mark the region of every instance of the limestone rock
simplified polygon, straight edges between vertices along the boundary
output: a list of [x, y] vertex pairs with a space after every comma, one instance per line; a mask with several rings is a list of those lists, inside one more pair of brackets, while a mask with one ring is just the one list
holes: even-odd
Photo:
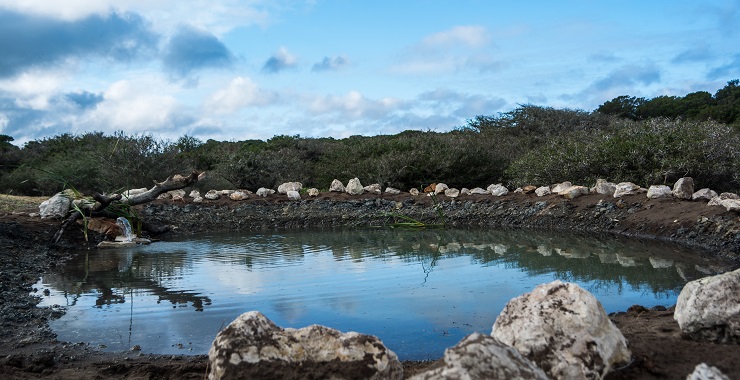
[[541, 187], [540, 187], [535, 190], [535, 194], [540, 197], [543, 196], [551, 194], [551, 190], [549, 186], [543, 186]]
[[205, 198], [211, 200], [215, 200], [219, 199], [221, 195], [219, 191], [215, 190], [210, 190], [205, 194]]
[[673, 190], [673, 196], [682, 199], [691, 199], [694, 192], [694, 182], [693, 178], [689, 177], [683, 177], [678, 180], [674, 185]]
[[534, 193], [537, 188], [537, 186], [531, 185], [527, 185], [522, 188], [523, 193], [526, 194], [530, 194]]
[[600, 194], [606, 194], [613, 195], [616, 190], [616, 184], [612, 182], [608, 182], [607, 180], [603, 179], [597, 179], [597, 181], [593, 189], [595, 193]]
[[448, 185], [447, 185], [443, 183], [439, 183], [435, 186], [434, 190], [434, 194], [437, 195], [444, 193], [445, 190], [449, 189]]
[[474, 195], [478, 195], [489, 194], [489, 192], [479, 187], [477, 187], [470, 190], [470, 194]]
[[200, 191], [196, 190], [192, 190], [189, 194], [189, 197], [194, 198], [202, 197], [201, 196]]
[[697, 340], [707, 340], [722, 343], [740, 343], [740, 269], [719, 275], [707, 277], [689, 282], [684, 287], [678, 297], [674, 314], [674, 318], [678, 323], [683, 333]]
[[713, 198], [718, 196], [716, 192], [708, 188], [703, 188], [693, 193], [692, 198], [692, 200], [703, 200], [708, 201], [712, 199]]
[[551, 186], [551, 192], [554, 193], [559, 193], [573, 186], [572, 182], [566, 181], [561, 183]]
[[361, 195], [364, 191], [364, 189], [359, 179], [355, 177], [349, 181], [345, 189], [346, 192], [351, 195]]
[[522, 356], [517, 350], [502, 343], [493, 337], [482, 334], [476, 332], [467, 336], [454, 346], [445, 350], [442, 365], [411, 377], [412, 380], [428, 380], [487, 379], [549, 379], [543, 371], [528, 359]]
[[727, 211], [740, 211], [740, 200], [734, 199], [727, 199], [721, 201], [721, 205], [725, 207]]
[[316, 188], [309, 188], [307, 192], [310, 197], [315, 197], [319, 195], [320, 193], [318, 189]]
[[686, 380], [730, 380], [730, 378], [723, 373], [717, 368], [713, 366], [710, 366], [705, 363], [701, 363], [695, 367], [695, 369], [692, 373], [687, 376]]
[[257, 190], [256, 195], [262, 197], [266, 197], [269, 195], [275, 194], [275, 190], [271, 189], [267, 189], [267, 188], [262, 187]]
[[431, 193], [435, 191], [437, 184], [438, 183], [432, 183], [423, 189], [423, 192], [426, 193]]
[[630, 195], [637, 194], [641, 187], [631, 182], [622, 182], [617, 184], [613, 197], [618, 198], [626, 195]]
[[394, 195], [400, 194], [401, 191], [398, 189], [391, 187], [386, 187], [385, 191], [384, 192], [385, 194]]
[[624, 337], [620, 331], [612, 324], [601, 305], [592, 294], [573, 283], [564, 283], [559, 280], [537, 286], [532, 292], [515, 298], [509, 301], [493, 326], [491, 335], [502, 342], [515, 348], [526, 357], [533, 361], [551, 377], [557, 379], [587, 379], [600, 378], [617, 365], [629, 361], [631, 356]]
[[460, 194], [463, 195], [471, 195], [471, 190], [467, 188], [463, 188], [460, 190]]
[[737, 194], [728, 192], [724, 192], [719, 195], [720, 200], [721, 199], [723, 200], [732, 199], [736, 199], [734, 200], [740, 199], [740, 196]]
[[665, 198], [669, 198], [673, 196], [673, 193], [670, 187], [665, 185], [651, 185], [647, 192], [647, 198], [652, 199]]
[[578, 197], [582, 195], [589, 195], [589, 188], [582, 186], [572, 186], [568, 188], [557, 193], [567, 199], [573, 199]]
[[56, 217], [57, 218], [65, 217], [70, 210], [72, 195], [65, 192], [61, 192], [42, 202], [39, 206], [39, 213], [42, 218]]
[[301, 196], [299, 192], [294, 190], [291, 190], [287, 192], [287, 195], [288, 199], [293, 200], [300, 200], [301, 198]]
[[287, 182], [280, 185], [279, 186], [277, 191], [281, 194], [286, 194], [290, 191], [300, 191], [302, 188], [302, 184], [299, 182]]
[[331, 184], [329, 190], [331, 192], [345, 192], [345, 187], [342, 183], [342, 182], [337, 179], [334, 179]]
[[489, 185], [488, 189], [487, 187], [487, 192], [494, 196], [502, 196], [508, 194], [509, 190], [506, 187], [499, 183], [500, 184], [495, 184]]
[[372, 194], [380, 195], [382, 193], [381, 186], [381, 185], [376, 183], [363, 187], [363, 191]]
[[205, 199], [201, 196], [196, 196], [198, 197], [193, 198], [193, 203], [202, 203], [204, 200]]
[[248, 194], [246, 192], [240, 191], [236, 191], [228, 195], [231, 200], [238, 201], [243, 200], [248, 198]]
[[520, 187], [518, 187], [512, 192], [515, 194], [524, 194], [524, 190]]
[[459, 196], [460, 195], [460, 191], [459, 190], [454, 188], [449, 188], [451, 189], [446, 189], [444, 192], [445, 196], [452, 198], [455, 198]]
[[257, 311], [242, 314], [217, 335], [209, 351], [210, 371], [209, 380], [241, 378], [284, 378], [347, 379], [403, 379], [403, 368], [395, 353], [385, 347], [377, 337], [352, 332], [344, 333], [337, 330], [317, 325], [310, 326], [299, 329], [281, 328]]
[[417, 188], [411, 188], [409, 191], [409, 193], [413, 196], [417, 196], [421, 193], [420, 192]]

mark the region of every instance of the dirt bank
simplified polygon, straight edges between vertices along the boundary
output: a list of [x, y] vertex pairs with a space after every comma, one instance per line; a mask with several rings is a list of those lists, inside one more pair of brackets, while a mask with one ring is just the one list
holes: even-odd
[[[381, 225], [390, 223], [401, 215], [429, 223], [439, 222], [439, 207], [448, 226], [478, 226], [492, 228], [526, 228], [626, 235], [674, 241], [695, 248], [696, 254], [716, 259], [716, 268], [734, 268], [740, 263], [740, 219], [737, 213], [730, 213], [719, 207], [707, 207], [705, 203], [675, 200], [647, 200], [644, 195], [629, 196], [619, 200], [607, 196], [593, 195], [567, 200], [554, 196], [540, 197], [518, 194], [497, 198], [489, 196], [470, 196], [457, 199], [418, 197], [408, 195], [351, 197], [345, 194], [325, 194], [315, 198], [292, 203], [279, 196], [235, 202], [228, 200], [207, 201], [201, 204], [161, 201], [139, 207], [139, 213], [152, 231], [170, 230], [157, 237], [164, 239], [173, 234], [221, 230], [252, 230]], [[37, 308], [32, 287], [44, 272], [69, 258], [69, 248], [81, 244], [92, 245], [104, 237], [93, 234], [90, 242], [84, 243], [81, 232], [70, 228], [58, 246], [48, 243], [61, 222], [28, 217], [28, 213], [37, 210], [29, 209], [22, 212], [0, 214], [0, 361], [0, 379], [25, 379], [38, 378], [61, 379], [126, 378], [203, 379], [207, 370], [207, 359], [203, 356], [171, 356], [141, 355], [137, 352], [101, 353], [81, 343], [57, 342], [47, 322], [62, 315], [63, 311], [50, 308]], [[632, 379], [644, 378], [683, 379], [699, 362], [707, 362], [718, 367], [731, 378], [740, 378], [740, 346], [720, 345], [683, 340], [670, 310], [635, 308], [613, 315], [613, 320], [627, 337], [634, 356], [633, 364], [611, 374], [609, 378]], [[405, 362], [407, 375], [424, 369], [429, 363]]]

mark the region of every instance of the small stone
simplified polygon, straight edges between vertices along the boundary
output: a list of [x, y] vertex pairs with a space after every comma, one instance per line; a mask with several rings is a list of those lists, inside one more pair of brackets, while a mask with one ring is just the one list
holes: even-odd
[[444, 192], [445, 196], [452, 198], [455, 198], [459, 196], [460, 195], [460, 191], [459, 190], [454, 188], [449, 188], [451, 189], [446, 189]]
[[316, 188], [309, 188], [307, 192], [310, 197], [315, 197], [319, 195], [320, 193], [318, 189]]
[[411, 188], [409, 191], [409, 193], [413, 196], [417, 196], [421, 193], [420, 192], [417, 188]]
[[331, 184], [329, 190], [331, 192], [339, 192], [341, 193], [345, 192], [345, 187], [342, 183], [342, 182], [337, 179], [334, 179]]
[[396, 195], [400, 194], [401, 191], [398, 189], [391, 187], [387, 187], [384, 192], [386, 194], [392, 195]]

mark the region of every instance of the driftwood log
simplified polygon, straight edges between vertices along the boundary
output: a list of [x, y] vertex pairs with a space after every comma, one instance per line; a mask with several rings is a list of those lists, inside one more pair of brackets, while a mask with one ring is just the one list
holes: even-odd
[[155, 181], [153, 187], [142, 193], [130, 196], [126, 196], [119, 194], [107, 195], [98, 193], [94, 193], [92, 197], [95, 202], [83, 203], [84, 207], [79, 207], [69, 214], [53, 238], [53, 242], [57, 243], [66, 229], [77, 221], [83, 217], [96, 216], [105, 214], [105, 210], [112, 204], [117, 203], [132, 206], [150, 202], [158, 198], [159, 195], [166, 192], [183, 188], [193, 184], [205, 176], [205, 172], [200, 172], [194, 171], [188, 176], [183, 176], [178, 174], [168, 177], [165, 181], [159, 182]]

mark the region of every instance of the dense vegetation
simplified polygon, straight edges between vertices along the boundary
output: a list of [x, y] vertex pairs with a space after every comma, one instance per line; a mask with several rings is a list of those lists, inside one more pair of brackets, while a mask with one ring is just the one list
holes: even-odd
[[183, 136], [176, 141], [162, 141], [149, 135], [105, 134], [94, 132], [77, 135], [65, 134], [27, 143], [21, 148], [12, 145], [13, 137], [0, 134], [0, 192], [22, 195], [50, 195], [66, 187], [73, 187], [85, 193], [151, 186], [153, 180], [162, 180], [172, 173], [185, 173], [192, 169], [209, 171], [209, 178], [197, 185], [203, 189], [276, 187], [285, 181], [301, 181], [305, 186], [326, 189], [334, 178], [346, 181], [357, 176], [363, 184], [377, 183], [406, 190], [434, 182], [444, 182], [451, 187], [484, 187], [493, 183], [503, 183], [511, 187], [529, 184], [542, 185], [568, 180], [578, 184], [592, 185], [598, 177], [616, 182], [629, 181], [642, 185], [671, 184], [684, 175], [694, 177], [697, 187], [709, 187], [718, 191], [740, 191], [740, 88], [736, 79], [715, 93], [697, 92], [681, 97], [662, 96], [650, 99], [621, 96], [606, 102], [593, 112], [528, 105], [494, 116], [477, 116], [451, 132], [407, 131], [395, 135], [355, 136], [344, 139], [276, 136], [266, 141], [256, 140], [229, 142], [210, 140], [204, 142], [191, 136]]

